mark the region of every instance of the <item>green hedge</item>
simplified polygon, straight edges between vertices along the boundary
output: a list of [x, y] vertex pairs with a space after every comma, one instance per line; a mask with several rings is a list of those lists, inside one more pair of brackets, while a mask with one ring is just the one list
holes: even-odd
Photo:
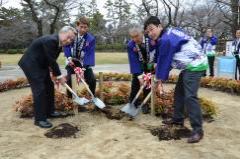
[[0, 49], [0, 54], [23, 54], [25, 50], [26, 49]]
[[[114, 44], [97, 44], [96, 47], [96, 51], [101, 52], [114, 52], [119, 51], [117, 52], [122, 52], [126, 51], [126, 46], [123, 44], [118, 43]], [[25, 50], [26, 49], [0, 49], [0, 54], [23, 54]]]
[[118, 43], [116, 44], [97, 44], [96, 47], [96, 51], [98, 51], [102, 52], [100, 51], [104, 52], [102, 51], [107, 52], [105, 51], [110, 52], [118, 51], [121, 52], [126, 51], [126, 46], [123, 44]]
[[0, 54], [6, 53], [8, 51], [5, 49], [0, 49]]

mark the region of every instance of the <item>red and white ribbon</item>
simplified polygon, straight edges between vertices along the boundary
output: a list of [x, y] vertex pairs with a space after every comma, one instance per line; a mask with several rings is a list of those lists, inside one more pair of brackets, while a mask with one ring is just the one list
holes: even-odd
[[149, 89], [151, 88], [151, 82], [152, 74], [150, 73], [145, 74], [144, 72], [143, 77], [144, 83], [146, 83], [146, 88]]
[[84, 78], [84, 70], [83, 69], [79, 67], [75, 67], [74, 70], [74, 71], [76, 75], [77, 83], [79, 84], [81, 82], [81, 78]]

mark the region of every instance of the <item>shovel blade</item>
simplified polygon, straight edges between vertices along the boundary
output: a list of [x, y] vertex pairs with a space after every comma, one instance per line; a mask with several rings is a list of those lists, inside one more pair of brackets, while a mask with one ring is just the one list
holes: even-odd
[[92, 101], [93, 101], [93, 102], [98, 108], [102, 109], [106, 107], [106, 106], [103, 102], [103, 101], [98, 98], [95, 97]]
[[90, 102], [89, 101], [89, 100], [83, 97], [84, 98], [75, 97], [73, 101], [79, 105], [83, 106], [84, 105]]
[[121, 111], [125, 112], [125, 113], [130, 115], [130, 116], [134, 117], [139, 113], [139, 109], [137, 108], [132, 104], [128, 103], [128, 104], [124, 106], [121, 110]]

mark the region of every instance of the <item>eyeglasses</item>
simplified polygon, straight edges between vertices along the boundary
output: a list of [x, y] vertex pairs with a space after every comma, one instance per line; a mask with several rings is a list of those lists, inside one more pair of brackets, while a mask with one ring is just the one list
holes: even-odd
[[146, 34], [150, 34], [148, 33], [156, 29], [158, 27], [154, 25], [149, 25], [145, 31]]

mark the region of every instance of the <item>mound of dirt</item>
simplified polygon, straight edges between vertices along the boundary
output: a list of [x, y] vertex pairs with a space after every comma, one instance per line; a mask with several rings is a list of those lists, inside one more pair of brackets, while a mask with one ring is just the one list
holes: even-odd
[[115, 120], [120, 120], [125, 117], [128, 117], [128, 115], [123, 112], [119, 109], [112, 107], [107, 107], [101, 110], [101, 111], [105, 114], [108, 119]]
[[74, 126], [68, 123], [64, 123], [59, 125], [55, 127], [54, 127], [44, 134], [46, 137], [51, 138], [57, 139], [58, 138], [69, 138], [71, 137], [76, 138], [76, 134], [79, 130], [80, 131], [77, 126]]
[[180, 139], [189, 137], [191, 134], [191, 130], [186, 127], [181, 127], [171, 126], [163, 125], [160, 127], [151, 129], [150, 131], [153, 136], [157, 136], [158, 137], [160, 141], [165, 140], [180, 140]]

